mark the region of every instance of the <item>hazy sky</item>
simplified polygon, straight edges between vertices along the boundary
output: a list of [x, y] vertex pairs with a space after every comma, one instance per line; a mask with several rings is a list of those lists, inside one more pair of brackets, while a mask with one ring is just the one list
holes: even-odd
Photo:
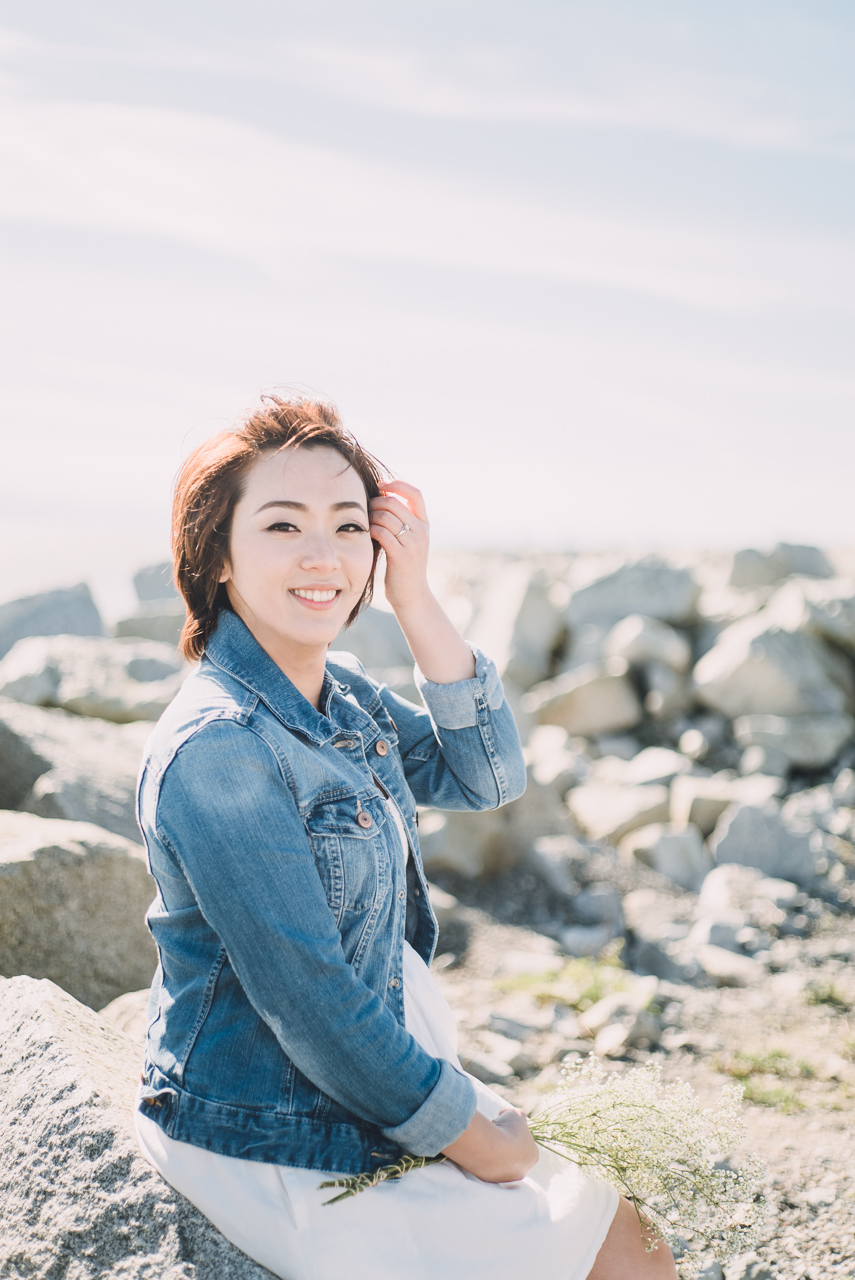
[[106, 599], [139, 564], [166, 555], [169, 484], [187, 447], [230, 422], [264, 387], [286, 384], [327, 394], [367, 445], [428, 495], [437, 541], [446, 546], [639, 546], [768, 544], [779, 538], [854, 544], [855, 410], [855, 9], [849, 0], [575, 0], [235, 2], [0, 0], [0, 192], [3, 348], [0, 597], [87, 578]]

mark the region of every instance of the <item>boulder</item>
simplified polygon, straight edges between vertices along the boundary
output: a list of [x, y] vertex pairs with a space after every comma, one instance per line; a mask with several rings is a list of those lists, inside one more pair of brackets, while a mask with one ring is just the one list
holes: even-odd
[[88, 823], [46, 819], [25, 812], [0, 811], [0, 974], [8, 977], [24, 974], [53, 981], [82, 1002], [97, 1009], [121, 994], [149, 985], [157, 963], [156, 948], [143, 920], [155, 892], [142, 846]]
[[566, 672], [554, 680], [537, 684], [522, 700], [523, 709], [533, 714], [540, 724], [560, 725], [571, 735], [594, 737], [632, 728], [642, 720], [642, 708], [628, 675], [627, 663], [616, 658], [609, 664], [591, 664]]
[[644, 708], [653, 719], [659, 721], [668, 721], [683, 715], [691, 709], [694, 699], [690, 685], [686, 677], [665, 663], [651, 663], [644, 669], [643, 678], [647, 690], [644, 699]]
[[834, 760], [843, 746], [855, 734], [855, 719], [844, 711], [833, 714], [809, 716], [784, 716], [756, 714], [740, 716], [733, 723], [733, 734], [742, 747], [761, 747], [784, 757], [791, 765], [812, 769], [822, 768]]
[[765, 929], [775, 929], [784, 922], [787, 910], [795, 910], [801, 897], [799, 886], [794, 882], [765, 876], [757, 868], [736, 864], [723, 864], [711, 870], [704, 881], [699, 894], [696, 909], [697, 919], [728, 919], [735, 913], [741, 913], [746, 923]]
[[685, 636], [667, 624], [656, 619], [639, 614], [633, 614], [623, 619], [615, 625], [605, 638], [603, 648], [604, 656], [622, 658], [632, 666], [644, 668], [652, 663], [661, 664], [676, 672], [682, 673], [688, 670], [692, 657], [691, 645]]
[[145, 1045], [149, 1020], [150, 987], [146, 987], [140, 990], [127, 992], [115, 998], [99, 1010], [99, 1016], [137, 1043], [142, 1053]]
[[747, 548], [736, 552], [733, 557], [727, 585], [738, 588], [747, 588], [768, 586], [792, 575], [801, 575], [817, 578], [830, 578], [833, 573], [833, 568], [824, 553], [817, 547], [779, 543], [769, 553]]
[[131, 1112], [141, 1065], [140, 1045], [48, 981], [20, 977], [0, 981], [0, 1191], [3, 1205], [3, 1226], [0, 1232], [0, 1271], [5, 1275], [93, 1280], [120, 1275], [124, 1280], [187, 1280], [216, 1276], [218, 1280], [270, 1280], [271, 1274], [225, 1240], [206, 1218], [162, 1179], [138, 1153]]
[[674, 567], [654, 556], [622, 565], [617, 569], [572, 592], [567, 611], [568, 624], [573, 629], [590, 622], [615, 623], [633, 613], [673, 624], [694, 621], [700, 588], [688, 570]]
[[598, 782], [606, 782], [628, 786], [637, 786], [652, 783], [669, 783], [679, 775], [691, 773], [693, 768], [691, 761], [678, 752], [662, 747], [647, 747], [629, 760], [605, 756], [594, 762], [591, 768], [591, 778]]
[[779, 588], [768, 601], [767, 612], [785, 630], [811, 633], [835, 644], [851, 653], [855, 653], [855, 580], [849, 579], [818, 580], [809, 578], [794, 578]]
[[693, 951], [693, 955], [702, 969], [719, 987], [745, 987], [758, 981], [764, 976], [764, 970], [759, 961], [726, 948], [712, 944], [698, 945]]
[[698, 662], [693, 672], [696, 695], [704, 704], [730, 718], [751, 714], [790, 716], [840, 714], [852, 702], [852, 673], [842, 656], [834, 654], [815, 636], [785, 631], [764, 612], [734, 623], [723, 631], [714, 645]]
[[147, 723], [119, 725], [78, 716], [62, 711], [29, 706], [0, 697], [0, 808], [25, 810], [45, 817], [90, 822], [136, 842], [140, 838], [135, 816], [136, 781], [144, 744], [151, 730]]
[[73, 587], [50, 591], [0, 604], [0, 657], [4, 656], [19, 640], [31, 636], [50, 636], [64, 634], [83, 636], [102, 636], [104, 630], [102, 620], [88, 588], [84, 583]]
[[766, 875], [805, 884], [811, 881], [814, 875], [814, 861], [808, 834], [793, 831], [783, 822], [778, 805], [773, 799], [762, 805], [736, 805], [725, 811], [710, 838], [709, 845], [716, 865], [734, 863], [759, 869]]
[[57, 707], [85, 716], [98, 717], [120, 723], [142, 720], [156, 720], [171, 701], [189, 670], [173, 647], [152, 641], [66, 635], [53, 637], [32, 637], [18, 641], [0, 662], [0, 695], [33, 705]]
[[642, 973], [654, 975], [662, 980], [680, 982], [691, 976], [680, 950], [682, 943], [689, 931], [689, 926], [683, 917], [687, 913], [684, 905], [652, 889], [637, 889], [623, 896], [623, 909], [627, 927], [630, 931], [630, 952], [633, 968]]
[[739, 778], [726, 771], [709, 777], [681, 775], [674, 778], [670, 795], [670, 820], [678, 827], [690, 824], [696, 826], [704, 837], [709, 836], [722, 814], [734, 803], [761, 804], [781, 794], [785, 785], [782, 778], [759, 776]]
[[488, 654], [495, 661], [501, 675], [512, 680], [522, 691], [550, 676], [553, 654], [562, 637], [564, 626], [562, 612], [554, 601], [551, 585], [544, 573], [534, 573], [528, 564], [520, 562], [504, 565], [487, 585], [477, 613], [467, 632], [467, 639]]
[[138, 600], [142, 603], [167, 599], [178, 599], [178, 594], [172, 577], [173, 566], [171, 561], [165, 561], [155, 565], [143, 567], [133, 577], [133, 583]]
[[669, 804], [669, 789], [663, 785], [649, 785], [633, 787], [623, 787], [606, 783], [591, 782], [572, 789], [567, 795], [567, 805], [572, 815], [582, 829], [594, 840], [606, 840], [614, 844], [630, 832], [653, 822], [667, 821]]
[[[526, 867], [556, 893], [569, 899], [574, 898], [578, 892], [579, 886], [573, 873], [574, 861], [569, 851], [576, 843], [571, 836], [541, 836], [533, 841], [525, 856]], [[579, 853], [582, 853], [581, 846], [577, 846]]]
[[616, 934], [609, 924], [601, 923], [594, 925], [579, 924], [566, 926], [561, 929], [559, 940], [563, 949], [567, 954], [576, 957], [599, 956]]
[[141, 638], [174, 646], [178, 644], [180, 636], [186, 617], [186, 606], [181, 598], [174, 599], [157, 599], [141, 603], [134, 614], [118, 621], [114, 628], [114, 635], [119, 638]]
[[535, 726], [529, 736], [524, 753], [533, 781], [540, 786], [552, 786], [560, 796], [564, 795], [569, 787], [587, 779], [591, 769], [591, 759], [580, 740], [571, 740], [566, 730], [558, 725], [545, 724]]
[[634, 830], [623, 838], [620, 844], [620, 851], [624, 857], [634, 858], [661, 874], [688, 891], [696, 892], [712, 866], [712, 860], [705, 846], [699, 829], [691, 823], [681, 827], [668, 823], [656, 823]]
[[331, 647], [335, 650], [342, 650], [355, 655], [368, 671], [376, 671], [407, 666], [412, 668], [413, 660], [410, 650], [394, 612], [370, 606], [362, 612], [351, 626], [341, 631]]

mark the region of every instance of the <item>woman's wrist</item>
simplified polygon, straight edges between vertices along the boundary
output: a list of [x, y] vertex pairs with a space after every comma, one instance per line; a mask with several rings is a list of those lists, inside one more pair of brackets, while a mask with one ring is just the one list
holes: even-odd
[[396, 616], [418, 667], [426, 679], [437, 684], [449, 684], [475, 677], [475, 658], [469, 646], [457, 630], [428, 587], [424, 592], [404, 604], [392, 601]]
[[477, 1111], [469, 1126], [457, 1140], [443, 1149], [443, 1154], [483, 1181], [496, 1182], [515, 1181], [524, 1177], [537, 1161], [538, 1156], [536, 1144], [531, 1136], [524, 1113], [516, 1109], [508, 1109], [492, 1122]]

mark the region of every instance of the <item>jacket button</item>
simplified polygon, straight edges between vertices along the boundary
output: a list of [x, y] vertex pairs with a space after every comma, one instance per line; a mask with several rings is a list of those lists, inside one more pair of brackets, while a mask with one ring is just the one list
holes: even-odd
[[402, 890], [398, 892], [398, 899], [402, 901], [405, 900], [406, 896], [406, 892]]
[[350, 740], [342, 740], [335, 743], [334, 746], [339, 749], [347, 749], [351, 748], [355, 744]]
[[381, 739], [375, 745], [375, 752], [381, 756], [385, 756], [388, 752], [388, 747], [385, 741]]
[[367, 829], [373, 825], [373, 820], [370, 814], [361, 810], [357, 815], [357, 822], [360, 827]]
[[394, 988], [397, 989], [400, 985], [399, 979], [395, 977], [390, 980], [389, 984], [390, 988]]

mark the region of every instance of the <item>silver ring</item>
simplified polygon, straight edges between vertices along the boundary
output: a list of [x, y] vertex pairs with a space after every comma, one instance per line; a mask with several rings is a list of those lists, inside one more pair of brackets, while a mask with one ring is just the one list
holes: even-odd
[[396, 535], [393, 535], [397, 538], [400, 538], [401, 535], [406, 532], [411, 531], [409, 524], [404, 523]]

